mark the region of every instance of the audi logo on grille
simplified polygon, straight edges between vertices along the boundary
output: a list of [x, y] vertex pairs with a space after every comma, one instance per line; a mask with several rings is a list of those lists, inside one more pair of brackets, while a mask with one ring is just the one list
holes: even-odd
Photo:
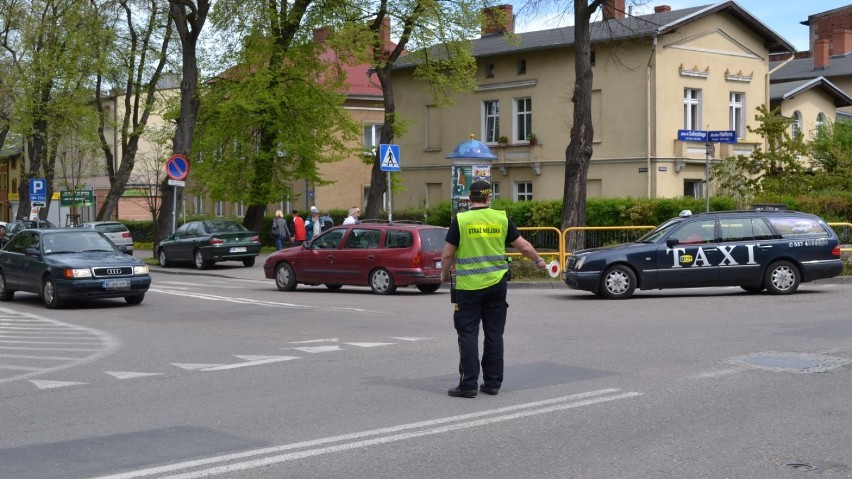
[[117, 275], [122, 273], [122, 270], [118, 268], [112, 268], [106, 270], [106, 274], [111, 275]]

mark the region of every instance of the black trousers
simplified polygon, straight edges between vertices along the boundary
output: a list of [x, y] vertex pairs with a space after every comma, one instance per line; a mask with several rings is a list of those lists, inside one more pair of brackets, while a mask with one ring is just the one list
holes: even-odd
[[460, 377], [459, 388], [465, 390], [477, 389], [480, 370], [480, 362], [478, 354], [478, 337], [480, 321], [484, 334], [484, 349], [481, 361], [483, 382], [487, 388], [499, 389], [503, 380], [503, 335], [505, 328], [508, 305], [506, 301], [507, 281], [505, 276], [500, 282], [481, 290], [456, 290], [457, 307], [454, 316], [454, 325], [458, 335], [458, 344], [460, 357], [459, 368]]

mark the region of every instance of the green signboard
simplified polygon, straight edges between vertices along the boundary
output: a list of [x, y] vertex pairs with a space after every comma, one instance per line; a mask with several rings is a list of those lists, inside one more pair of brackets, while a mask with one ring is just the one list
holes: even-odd
[[84, 190], [76, 192], [62, 191], [60, 193], [60, 206], [94, 206], [94, 195], [92, 190]]

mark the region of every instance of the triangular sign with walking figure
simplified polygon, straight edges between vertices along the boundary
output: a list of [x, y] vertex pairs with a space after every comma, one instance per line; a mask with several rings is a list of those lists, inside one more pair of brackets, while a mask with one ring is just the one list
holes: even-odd
[[399, 149], [399, 145], [385, 144], [381, 144], [380, 147], [381, 167], [381, 171], [389, 171], [391, 172], [400, 171], [400, 164], [399, 160], [400, 154]]

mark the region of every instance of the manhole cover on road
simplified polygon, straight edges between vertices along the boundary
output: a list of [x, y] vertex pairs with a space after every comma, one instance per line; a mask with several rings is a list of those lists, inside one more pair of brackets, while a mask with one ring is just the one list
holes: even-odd
[[729, 363], [736, 365], [768, 370], [782, 372], [805, 373], [820, 373], [829, 371], [852, 363], [850, 359], [815, 354], [774, 352], [761, 352], [728, 359]]

